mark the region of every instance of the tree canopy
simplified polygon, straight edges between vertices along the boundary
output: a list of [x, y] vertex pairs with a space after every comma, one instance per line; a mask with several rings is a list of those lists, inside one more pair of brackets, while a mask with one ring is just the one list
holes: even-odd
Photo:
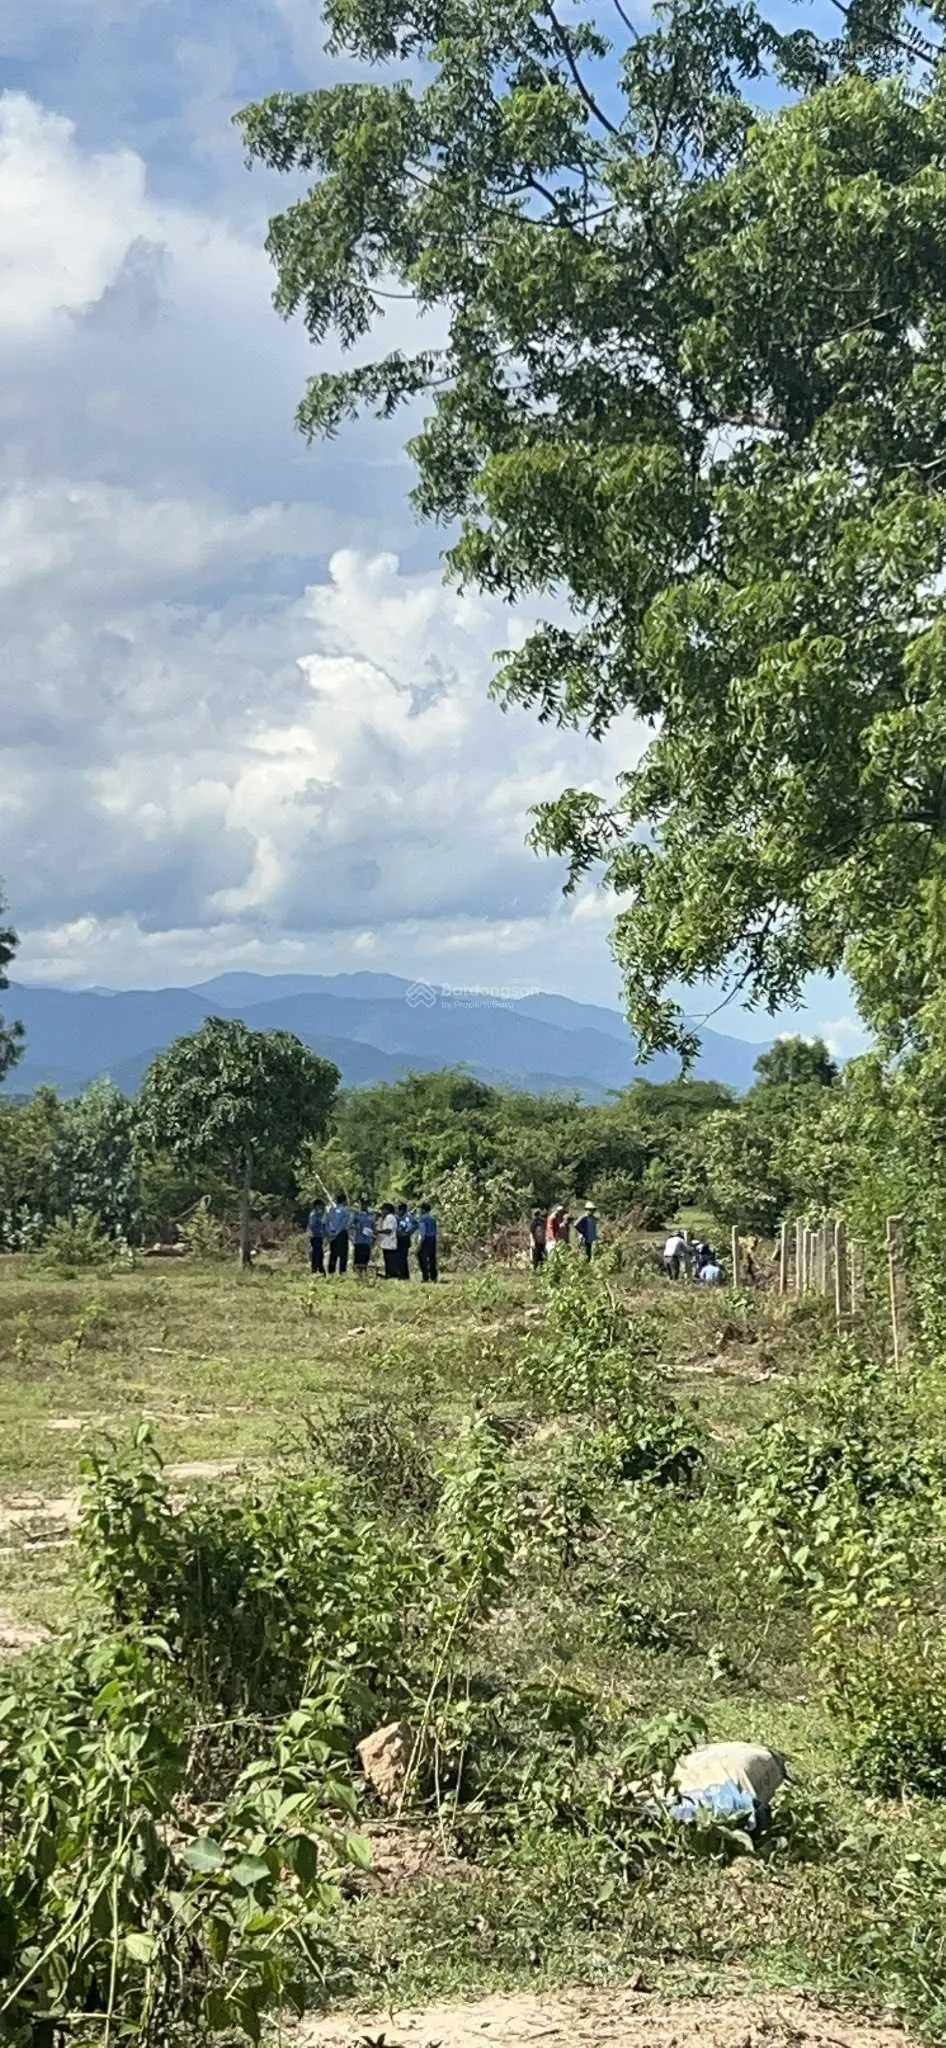
[[335, 1064], [316, 1055], [289, 1031], [256, 1032], [235, 1019], [208, 1018], [197, 1032], [181, 1037], [155, 1059], [146, 1075], [138, 1102], [141, 1135], [184, 1161], [202, 1161], [225, 1174], [240, 1195], [240, 1248], [243, 1264], [250, 1260], [250, 1196], [255, 1179], [278, 1171], [295, 1156], [306, 1139], [324, 1132], [340, 1078]]
[[[672, 986], [714, 976], [770, 1009], [795, 999], [810, 971], [849, 969], [868, 1015], [894, 1046], [907, 1038], [942, 969], [946, 730], [944, 575], [946, 568], [946, 71], [936, 70], [937, 14], [882, 0], [839, 1], [834, 37], [769, 17], [749, 0], [670, 0], [640, 32], [616, 0], [604, 35], [600, 10], [558, 14], [552, 0], [328, 0], [331, 43], [359, 75], [318, 91], [277, 94], [238, 117], [250, 157], [310, 182], [270, 227], [278, 309], [359, 353], [358, 365], [312, 378], [298, 414], [307, 435], [330, 434], [365, 407], [387, 417], [406, 401], [426, 414], [413, 443], [419, 511], [457, 531], [446, 560], [457, 577], [548, 613], [498, 670], [500, 697], [599, 735], [629, 706], [650, 735], [613, 799], [570, 789], [537, 814], [536, 843], [569, 857], [572, 882], [599, 862], [623, 905], [614, 931], [632, 1021], [645, 1048], [691, 1044]], [[391, 296], [411, 296], [441, 342], [366, 358], [366, 342]]]
[[757, 1086], [778, 1087], [811, 1084], [827, 1087], [834, 1086], [839, 1077], [839, 1070], [825, 1042], [819, 1038], [809, 1039], [799, 1036], [781, 1038], [755, 1061]]

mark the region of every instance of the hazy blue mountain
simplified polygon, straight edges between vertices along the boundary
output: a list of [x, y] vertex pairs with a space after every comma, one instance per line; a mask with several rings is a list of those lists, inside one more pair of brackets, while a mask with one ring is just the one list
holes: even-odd
[[4, 994], [4, 1015], [21, 1019], [27, 1031], [26, 1059], [30, 1065], [55, 1066], [74, 1070], [86, 1078], [107, 1070], [150, 1047], [166, 1045], [177, 1036], [197, 1029], [209, 1012], [209, 1005], [189, 990], [117, 991], [106, 994], [18, 984]]
[[[339, 976], [223, 975], [192, 989], [124, 990], [66, 990], [19, 983], [4, 1000], [7, 1014], [22, 1018], [27, 1032], [26, 1056], [7, 1087], [21, 1093], [47, 1081], [72, 1094], [97, 1074], [107, 1073], [129, 1093], [134, 1092], [155, 1052], [211, 1014], [238, 1015], [256, 1029], [288, 1028], [339, 1065], [346, 1086], [361, 1086], [409, 1073], [463, 1064], [484, 1080], [546, 1092], [561, 1088], [597, 1101], [641, 1075], [657, 1082], [678, 1072], [674, 1058], [661, 1054], [644, 1069], [637, 1062], [635, 1045], [619, 1012], [543, 993], [508, 1004], [427, 987], [399, 977], [366, 972]], [[706, 1031], [696, 1072], [742, 1090], [751, 1084], [760, 1046]]]
[[222, 1005], [225, 1010], [242, 1010], [245, 1006], [267, 1003], [298, 995], [327, 995], [358, 998], [404, 998], [414, 984], [400, 977], [382, 973], [356, 972], [332, 976], [279, 974], [273, 975], [237, 971], [219, 975], [205, 982], [194, 985], [191, 991], [205, 1001], [210, 1008]]

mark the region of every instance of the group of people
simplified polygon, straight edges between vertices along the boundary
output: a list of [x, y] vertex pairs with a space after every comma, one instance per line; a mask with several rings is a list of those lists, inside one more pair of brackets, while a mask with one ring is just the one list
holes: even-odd
[[663, 1268], [668, 1277], [673, 1280], [686, 1276], [704, 1285], [724, 1285], [724, 1273], [713, 1246], [703, 1239], [690, 1239], [686, 1231], [675, 1230], [667, 1238], [663, 1253]]
[[385, 1201], [374, 1209], [363, 1195], [352, 1208], [344, 1191], [338, 1191], [330, 1204], [316, 1197], [308, 1219], [311, 1272], [315, 1275], [346, 1274], [350, 1250], [355, 1273], [365, 1279], [376, 1243], [381, 1251], [385, 1278], [410, 1280], [410, 1252], [415, 1236], [418, 1268], [422, 1282], [438, 1281], [438, 1227], [429, 1202], [421, 1203], [416, 1217], [404, 1201]]
[[539, 1209], [534, 1211], [530, 1224], [531, 1257], [533, 1270], [538, 1270], [544, 1265], [546, 1258], [560, 1247], [569, 1244], [573, 1227], [588, 1260], [592, 1257], [598, 1236], [597, 1214], [593, 1204], [587, 1203], [581, 1216], [576, 1220], [571, 1217], [563, 1205], [557, 1205], [547, 1212]]

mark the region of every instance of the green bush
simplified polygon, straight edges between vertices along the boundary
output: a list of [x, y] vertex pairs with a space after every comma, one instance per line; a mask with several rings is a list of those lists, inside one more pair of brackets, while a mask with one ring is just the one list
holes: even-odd
[[79, 1534], [89, 1578], [117, 1625], [143, 1628], [167, 1640], [193, 1694], [226, 1713], [274, 1714], [290, 1710], [304, 1693], [319, 1690], [335, 1675], [345, 1675], [356, 1698], [360, 1687], [387, 1689], [396, 1670], [410, 1603], [420, 1589], [419, 1555], [372, 1517], [359, 1513], [328, 1477], [283, 1478], [266, 1494], [227, 1495], [207, 1489], [174, 1512], [156, 1449], [143, 1431], [129, 1452], [84, 1459], [84, 1495]]
[[0, 1705], [0, 1785], [4, 1822], [0, 1843], [0, 2033], [10, 2048], [51, 2048], [68, 2040], [137, 2043], [143, 2048], [191, 2038], [259, 2039], [260, 2015], [268, 2006], [301, 2008], [335, 1963], [330, 1920], [338, 1895], [327, 1879], [347, 1861], [365, 1862], [366, 1846], [344, 1830], [354, 1811], [352, 1793], [331, 1766], [339, 1745], [333, 1702], [307, 1702], [271, 1739], [271, 1756], [245, 1773], [202, 1834], [192, 1811], [187, 1710], [165, 1646], [123, 1634], [107, 1638], [93, 1653], [75, 1651], [41, 1662]]
[[80, 1207], [71, 1215], [59, 1217], [48, 1226], [39, 1255], [43, 1262], [64, 1273], [109, 1265], [115, 1260], [117, 1243], [106, 1235], [100, 1217], [89, 1209]]
[[783, 1396], [781, 1412], [748, 1440], [739, 1481], [735, 1510], [745, 1549], [747, 1576], [758, 1586], [760, 1575], [772, 1590], [811, 1591], [833, 1573], [844, 1531], [875, 1518], [884, 1508], [921, 1509], [938, 1495], [946, 1470], [942, 1448], [934, 1441], [918, 1442], [917, 1416], [890, 1366], [863, 1353], [851, 1342], [831, 1346], [825, 1367], [806, 1382], [798, 1382]]
[[660, 1484], [688, 1484], [700, 1467], [703, 1455], [691, 1420], [684, 1417], [663, 1384], [657, 1366], [661, 1333], [653, 1316], [629, 1314], [604, 1280], [582, 1262], [560, 1253], [552, 1260], [548, 1280], [548, 1320], [546, 1329], [525, 1343], [511, 1371], [516, 1390], [538, 1415], [587, 1417], [615, 1433], [612, 1442], [620, 1477], [628, 1481], [651, 1477]]

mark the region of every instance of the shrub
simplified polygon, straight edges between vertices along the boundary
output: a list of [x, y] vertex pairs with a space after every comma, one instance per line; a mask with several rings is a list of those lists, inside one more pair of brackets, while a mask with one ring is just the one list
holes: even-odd
[[851, 1343], [842, 1343], [829, 1350], [826, 1368], [807, 1383], [794, 1386], [783, 1399], [782, 1412], [750, 1438], [737, 1490], [737, 1517], [746, 1550], [746, 1571], [757, 1587], [760, 1571], [770, 1588], [792, 1591], [815, 1588], [831, 1571], [843, 1533], [877, 1516], [885, 1505], [898, 1504], [902, 1510], [932, 1500], [941, 1483], [943, 1458], [936, 1445], [918, 1445], [916, 1419], [891, 1368], [864, 1355]]
[[320, 1461], [343, 1480], [351, 1493], [382, 1513], [412, 1517], [426, 1515], [436, 1507], [442, 1485], [434, 1463], [435, 1430], [429, 1404], [393, 1395], [344, 1403], [328, 1422], [307, 1424], [310, 1446]]
[[0, 1984], [3, 1990], [3, 2040], [13, 2048], [50, 2048], [67, 2038], [156, 2044], [190, 2038], [259, 2038], [260, 2014], [269, 2005], [302, 2009], [313, 1982], [325, 1978], [336, 1960], [329, 1918], [338, 1896], [326, 1879], [346, 1861], [365, 1862], [366, 1845], [343, 1832], [355, 1803], [331, 1763], [339, 1744], [332, 1700], [307, 1702], [273, 1738], [271, 1758], [246, 1772], [214, 1816], [211, 1834], [199, 1833], [188, 1792], [187, 1717], [166, 1650], [152, 1640], [109, 1636], [94, 1652], [72, 1652], [41, 1664], [0, 1706], [0, 1784], [5, 1822], [0, 1844]]
[[688, 1483], [699, 1468], [703, 1455], [691, 1422], [683, 1416], [662, 1383], [656, 1367], [659, 1340], [656, 1322], [647, 1316], [632, 1316], [620, 1305], [604, 1279], [580, 1262], [560, 1253], [552, 1260], [548, 1283], [548, 1328], [525, 1345], [513, 1367], [513, 1382], [539, 1414], [587, 1416], [616, 1432], [613, 1442], [621, 1477], [628, 1480], [650, 1477], [663, 1484]]
[[180, 1227], [180, 1235], [189, 1252], [196, 1258], [211, 1261], [223, 1260], [231, 1254], [231, 1233], [215, 1214], [209, 1197], [205, 1195], [200, 1198], [191, 1214]]
[[85, 1487], [79, 1534], [91, 1582], [117, 1622], [157, 1632], [169, 1643], [193, 1693], [225, 1712], [281, 1713], [337, 1675], [346, 1677], [353, 1700], [364, 1687], [386, 1690], [396, 1669], [408, 1606], [418, 1587], [418, 1554], [352, 1505], [327, 1477], [283, 1478], [266, 1496], [254, 1489], [241, 1496], [204, 1491], [174, 1513], [158, 1455], [145, 1430], [128, 1453], [86, 1457], [83, 1463]]
[[89, 1208], [78, 1207], [72, 1215], [58, 1218], [47, 1228], [41, 1250], [42, 1259], [63, 1274], [82, 1269], [107, 1266], [116, 1256], [116, 1244], [106, 1235], [100, 1217]]

